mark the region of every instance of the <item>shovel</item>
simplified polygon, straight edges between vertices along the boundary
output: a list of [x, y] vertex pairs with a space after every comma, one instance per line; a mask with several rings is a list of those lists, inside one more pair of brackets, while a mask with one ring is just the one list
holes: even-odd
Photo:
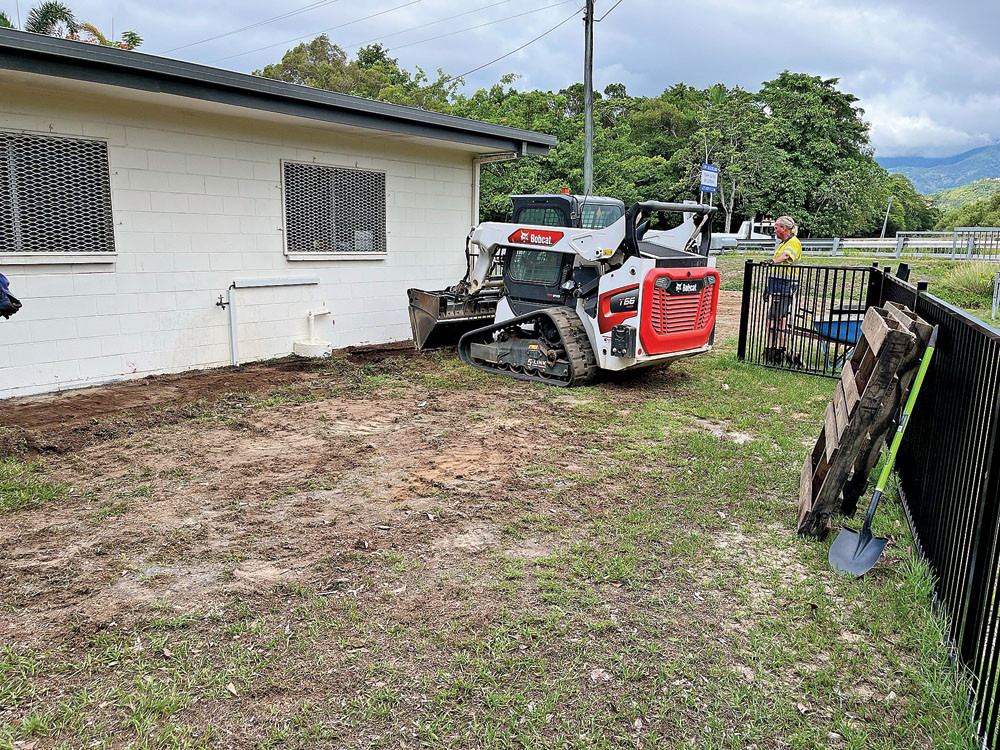
[[938, 326], [934, 327], [922, 358], [919, 369], [911, 389], [890, 448], [887, 460], [881, 472], [863, 522], [861, 530], [857, 532], [845, 527], [836, 538], [829, 550], [829, 563], [838, 572], [859, 577], [870, 571], [881, 555], [887, 543], [888, 539], [872, 537], [871, 524], [896, 458], [897, 452], [923, 380], [935, 348]]

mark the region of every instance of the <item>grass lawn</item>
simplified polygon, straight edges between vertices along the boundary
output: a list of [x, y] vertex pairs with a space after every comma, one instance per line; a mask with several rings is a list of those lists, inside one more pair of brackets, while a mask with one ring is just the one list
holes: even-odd
[[[0, 465], [0, 748], [568, 747], [573, 748], [974, 748], [963, 685], [953, 672], [929, 598], [932, 581], [915, 554], [897, 502], [884, 502], [875, 529], [892, 540], [874, 572], [858, 582], [837, 576], [828, 568], [826, 543], [802, 540], [794, 533], [798, 470], [819, 429], [834, 381], [742, 365], [729, 338], [709, 356], [571, 391], [512, 381], [466, 369], [450, 352], [357, 360], [341, 355], [261, 388], [97, 415], [41, 434], [30, 427], [7, 427], [8, 455]], [[153, 405], [158, 380], [139, 393]], [[133, 392], [118, 386], [89, 395]], [[170, 385], [201, 382], [197, 373]], [[275, 373], [261, 366], [260, 384]]]

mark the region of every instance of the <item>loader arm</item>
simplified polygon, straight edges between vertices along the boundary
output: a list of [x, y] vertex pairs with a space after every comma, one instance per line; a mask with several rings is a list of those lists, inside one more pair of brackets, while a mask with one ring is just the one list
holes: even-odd
[[500, 249], [504, 247], [578, 255], [584, 263], [593, 264], [608, 261], [620, 251], [625, 235], [625, 216], [602, 230], [492, 222], [483, 223], [473, 231], [470, 242], [479, 248], [478, 258], [469, 279], [469, 293], [474, 296], [486, 283], [493, 261]]

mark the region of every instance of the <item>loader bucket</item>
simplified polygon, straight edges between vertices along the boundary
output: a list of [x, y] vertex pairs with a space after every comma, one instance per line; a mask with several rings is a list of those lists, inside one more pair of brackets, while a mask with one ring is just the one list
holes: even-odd
[[409, 315], [414, 343], [418, 350], [456, 344], [464, 333], [492, 323], [500, 295], [499, 291], [487, 291], [474, 298], [460, 297], [449, 291], [427, 291], [416, 289], [408, 289]]

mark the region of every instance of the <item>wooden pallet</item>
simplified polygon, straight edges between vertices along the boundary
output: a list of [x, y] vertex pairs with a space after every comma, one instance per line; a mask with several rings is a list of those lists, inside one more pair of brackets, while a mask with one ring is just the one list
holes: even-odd
[[813, 450], [805, 459], [800, 477], [798, 527], [799, 534], [823, 538], [829, 530], [832, 517], [838, 513], [853, 514], [885, 438], [893, 424], [899, 406], [907, 394], [931, 328], [906, 308], [890, 303], [884, 307], [869, 308], [862, 323], [860, 339], [850, 360], [845, 364], [840, 381], [825, 413], [824, 426]]

